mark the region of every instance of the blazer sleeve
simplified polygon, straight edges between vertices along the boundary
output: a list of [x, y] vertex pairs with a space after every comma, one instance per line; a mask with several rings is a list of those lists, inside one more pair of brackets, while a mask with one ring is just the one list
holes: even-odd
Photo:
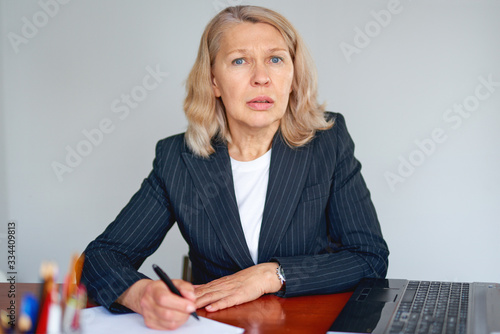
[[143, 182], [140, 188], [111, 224], [106, 228], [104, 232], [88, 245], [84, 252], [85, 258], [81, 280], [86, 286], [90, 297], [111, 311], [121, 313], [130, 311], [129, 309], [115, 302], [118, 297], [135, 282], [148, 277], [137, 271], [146, 258], [157, 249], [174, 222], [167, 194], [158, 175], [163, 165], [161, 142], [159, 142], [156, 149], [156, 157], [153, 164], [153, 169], [149, 176]]
[[389, 251], [383, 237], [376, 213], [370, 197], [370, 193], [361, 174], [361, 165], [354, 155], [354, 144], [347, 130], [343, 116], [338, 113], [332, 130], [336, 135], [330, 143], [336, 143], [335, 151], [336, 157], [329, 197], [325, 213], [326, 226], [328, 231], [329, 245], [315, 255], [310, 255], [287, 257], [277, 257], [273, 259], [282, 265], [286, 279], [286, 291], [277, 294], [287, 297], [308, 294], [320, 294], [341, 292], [353, 288], [363, 277], [373, 277], [380, 278], [385, 277], [387, 272]]

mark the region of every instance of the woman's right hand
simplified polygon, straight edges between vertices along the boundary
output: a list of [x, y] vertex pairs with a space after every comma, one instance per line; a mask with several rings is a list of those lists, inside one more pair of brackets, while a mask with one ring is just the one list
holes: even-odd
[[125, 306], [134, 311], [143, 315], [146, 326], [155, 329], [170, 330], [178, 328], [187, 321], [191, 313], [196, 310], [195, 304], [196, 300], [193, 284], [182, 280], [172, 280], [174, 284], [181, 293], [184, 298], [177, 296], [169, 290], [165, 283], [159, 280], [155, 281], [147, 279], [143, 279], [136, 282], [117, 299], [117, 302]]

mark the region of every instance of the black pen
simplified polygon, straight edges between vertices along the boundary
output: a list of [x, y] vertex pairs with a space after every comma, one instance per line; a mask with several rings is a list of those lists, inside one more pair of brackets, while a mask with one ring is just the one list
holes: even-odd
[[[173, 293], [183, 298], [183, 297], [168, 276], [160, 267], [155, 264], [152, 265], [152, 266], [154, 270], [159, 277], [168, 287]], [[194, 317], [198, 320], [199, 320], [199, 318], [195, 310], [190, 314]]]

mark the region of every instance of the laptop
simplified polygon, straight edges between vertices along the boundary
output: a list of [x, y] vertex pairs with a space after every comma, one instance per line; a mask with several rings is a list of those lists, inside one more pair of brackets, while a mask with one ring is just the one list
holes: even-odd
[[360, 283], [327, 333], [423, 333], [486, 334], [500, 334], [500, 283], [469, 283], [418, 281], [414, 281], [399, 279], [364, 279]]

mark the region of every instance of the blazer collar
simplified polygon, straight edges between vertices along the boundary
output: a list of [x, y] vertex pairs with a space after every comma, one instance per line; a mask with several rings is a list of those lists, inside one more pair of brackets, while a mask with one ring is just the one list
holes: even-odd
[[275, 255], [276, 250], [288, 227], [294, 214], [304, 187], [311, 160], [311, 143], [299, 148], [290, 148], [285, 142], [279, 131], [273, 140], [270, 170], [269, 175], [269, 180], [263, 217], [259, 240], [258, 257], [258, 263], [267, 262]]
[[[207, 214], [212, 225], [227, 252], [242, 270], [254, 264], [249, 251], [241, 224], [235, 194], [230, 160], [227, 145], [220, 143], [213, 143], [215, 151], [209, 158], [203, 158], [196, 156], [185, 147], [182, 155]], [[258, 263], [267, 262], [274, 254], [287, 229], [299, 200], [304, 186], [310, 162], [311, 143], [301, 148], [290, 148], [284, 141], [279, 130], [273, 139], [271, 160], [267, 193], [259, 241]]]
[[213, 143], [215, 152], [207, 158], [198, 157], [191, 152], [186, 147], [182, 155], [205, 210], [212, 225], [217, 235], [226, 251], [241, 269], [246, 268], [254, 264], [248, 248], [240, 220], [235, 193], [229, 154], [225, 144], [217, 143]]

